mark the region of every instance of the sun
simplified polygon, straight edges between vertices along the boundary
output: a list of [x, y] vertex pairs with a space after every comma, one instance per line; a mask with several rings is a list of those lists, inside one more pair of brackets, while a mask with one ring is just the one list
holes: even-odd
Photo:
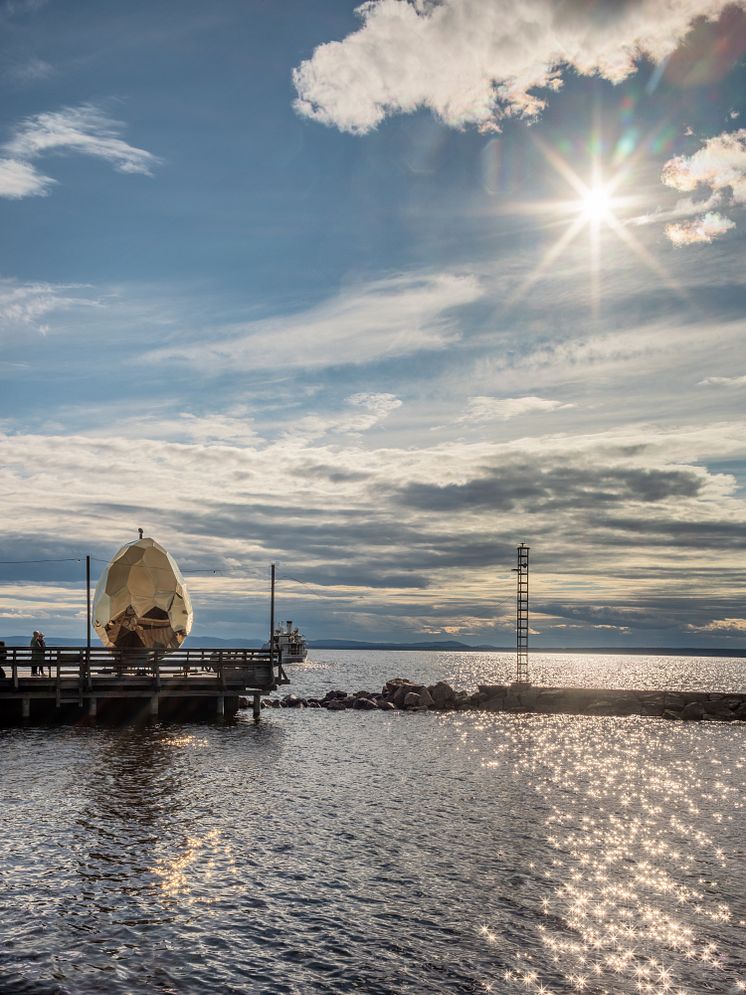
[[629, 188], [633, 167], [640, 153], [630, 156], [623, 164], [615, 163], [609, 174], [603, 168], [612, 164], [602, 162], [597, 155], [590, 159], [587, 179], [558, 151], [535, 134], [536, 146], [556, 173], [565, 183], [574, 197], [538, 202], [528, 209], [533, 213], [541, 213], [547, 217], [547, 228], [558, 226], [562, 231], [509, 297], [511, 306], [518, 302], [571, 246], [584, 232], [587, 238], [591, 312], [599, 314], [602, 295], [603, 256], [607, 246], [606, 232], [610, 232], [675, 294], [682, 298], [684, 291], [676, 280], [635, 235], [626, 216], [632, 207], [639, 207], [640, 195], [632, 192], [624, 193], [625, 184]]
[[612, 192], [606, 184], [600, 182], [596, 182], [587, 188], [578, 203], [579, 212], [587, 222], [596, 223], [609, 220], [612, 210]]

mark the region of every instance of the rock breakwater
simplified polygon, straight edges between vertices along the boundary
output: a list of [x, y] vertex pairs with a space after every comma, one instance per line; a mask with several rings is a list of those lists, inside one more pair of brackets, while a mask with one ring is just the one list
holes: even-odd
[[399, 677], [386, 682], [380, 692], [331, 690], [322, 697], [305, 698], [292, 694], [276, 699], [264, 698], [263, 707], [326, 709], [330, 711], [356, 710], [361, 711], [401, 711], [412, 712], [478, 709], [495, 712], [625, 716], [630, 715], [655, 716], [673, 720], [746, 721], [746, 693], [543, 687], [527, 685], [480, 685], [474, 693], [453, 689], [447, 682], [425, 685]]

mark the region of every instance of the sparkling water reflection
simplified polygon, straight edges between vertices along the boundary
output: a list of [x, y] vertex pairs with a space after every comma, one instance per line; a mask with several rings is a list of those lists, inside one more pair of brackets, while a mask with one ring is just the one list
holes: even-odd
[[[414, 715], [283, 710], [266, 712], [259, 727], [244, 719], [232, 726], [153, 726], [146, 730], [38, 729], [0, 731], [0, 792], [3, 850], [0, 890], [0, 992], [38, 995], [99, 993], [374, 992], [734, 992], [743, 989], [746, 876], [743, 808], [746, 729], [743, 725], [667, 723], [658, 719], [454, 713]], [[327, 657], [293, 673], [298, 692], [377, 685], [397, 673], [431, 679], [478, 667], [476, 654], [467, 661], [370, 655], [345, 666]], [[740, 661], [733, 661], [707, 680], [737, 681]], [[646, 685], [658, 680], [658, 664], [651, 660]], [[687, 665], [667, 658], [673, 673], [686, 674]], [[479, 680], [497, 680], [488, 663]]]

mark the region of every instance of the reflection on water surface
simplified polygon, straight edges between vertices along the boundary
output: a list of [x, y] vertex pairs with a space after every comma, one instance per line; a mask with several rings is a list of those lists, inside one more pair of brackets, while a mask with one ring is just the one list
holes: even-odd
[[[379, 714], [294, 711], [269, 711], [260, 724], [153, 726], [145, 730], [37, 729], [0, 731], [0, 792], [3, 850], [0, 886], [0, 994], [312, 992], [731, 992], [744, 989], [745, 860], [744, 799], [745, 726], [668, 724], [658, 719], [467, 714]], [[347, 675], [324, 659], [293, 675], [298, 692], [378, 685], [398, 672], [437, 679], [447, 667], [476, 668], [475, 655], [459, 660], [412, 661], [409, 669], [383, 654], [359, 658]], [[658, 664], [651, 663], [648, 681], [655, 682]]]

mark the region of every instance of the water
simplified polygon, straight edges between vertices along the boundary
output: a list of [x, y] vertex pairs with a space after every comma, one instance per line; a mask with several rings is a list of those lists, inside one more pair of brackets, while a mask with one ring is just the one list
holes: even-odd
[[[736, 992], [746, 987], [746, 829], [743, 822], [746, 725], [668, 723], [660, 719], [467, 713], [425, 714], [267, 710], [257, 727], [244, 715], [235, 725], [153, 726], [144, 731], [73, 728], [0, 730], [0, 795], [3, 856], [0, 873], [0, 994], [5, 995], [286, 992], [609, 992]], [[374, 689], [396, 674], [432, 680], [444, 677], [465, 688], [509, 677], [510, 657], [464, 654], [318, 653], [314, 662], [293, 668], [293, 691], [307, 695], [334, 687]], [[647, 687], [744, 688], [744, 660], [559, 656], [533, 659], [535, 680]]]

